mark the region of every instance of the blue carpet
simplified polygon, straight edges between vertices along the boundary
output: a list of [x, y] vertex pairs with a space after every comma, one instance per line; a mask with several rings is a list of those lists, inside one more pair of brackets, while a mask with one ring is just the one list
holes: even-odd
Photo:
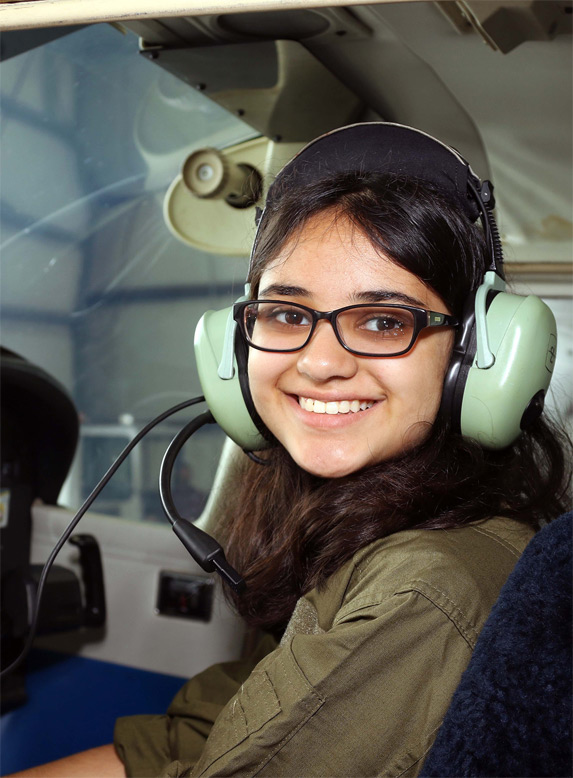
[[33, 766], [112, 741], [114, 724], [116, 717], [142, 713], [155, 714], [164, 712], [175, 694], [187, 679], [132, 668], [91, 659], [47, 651], [34, 651], [28, 662], [27, 684], [28, 702], [21, 707], [5, 714], [0, 718], [0, 739], [2, 744], [0, 758], [2, 775]]

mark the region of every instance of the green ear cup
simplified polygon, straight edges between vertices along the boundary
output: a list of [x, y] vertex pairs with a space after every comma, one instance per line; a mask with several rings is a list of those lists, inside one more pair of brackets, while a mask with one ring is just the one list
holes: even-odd
[[255, 451], [268, 447], [269, 443], [263, 438], [251, 418], [244, 399], [240, 384], [236, 360], [233, 356], [233, 378], [222, 379], [218, 373], [224, 349], [225, 335], [228, 328], [232, 307], [217, 311], [207, 311], [200, 320], [195, 331], [194, 347], [200, 382], [208, 407], [216, 421], [228, 436], [244, 450]]
[[499, 449], [509, 446], [516, 440], [522, 429], [522, 419], [532, 417], [530, 405], [537, 402], [540, 412], [544, 395], [550, 383], [556, 352], [556, 326], [554, 316], [546, 304], [535, 296], [524, 297], [500, 292], [494, 298], [487, 313], [487, 328], [490, 348], [495, 357], [494, 365], [485, 369], [477, 368], [477, 356], [469, 372], [465, 385], [461, 410], [461, 431], [463, 435], [473, 438], [486, 448]]

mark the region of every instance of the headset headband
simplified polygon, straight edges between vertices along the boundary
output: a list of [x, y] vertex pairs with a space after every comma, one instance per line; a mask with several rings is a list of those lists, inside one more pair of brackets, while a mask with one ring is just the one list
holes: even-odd
[[283, 188], [301, 187], [345, 172], [359, 171], [405, 175], [421, 179], [430, 183], [453, 199], [472, 222], [481, 217], [492, 256], [492, 269], [502, 276], [502, 249], [496, 245], [496, 231], [491, 235], [493, 220], [488, 213], [494, 205], [492, 193], [493, 188], [489, 182], [482, 183], [468, 163], [457, 151], [424, 132], [400, 124], [381, 122], [371, 122], [351, 125], [334, 130], [315, 139], [302, 149], [279, 173], [267, 193], [265, 211], [258, 211], [258, 228], [251, 255], [251, 263], [258, 241], [259, 229]]

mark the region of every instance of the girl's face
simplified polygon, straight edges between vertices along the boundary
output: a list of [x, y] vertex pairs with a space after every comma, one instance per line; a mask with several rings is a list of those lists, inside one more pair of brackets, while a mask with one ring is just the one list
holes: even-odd
[[[450, 328], [423, 329], [411, 350], [403, 356], [387, 358], [360, 357], [349, 352], [340, 345], [329, 322], [320, 320], [310, 341], [301, 351], [290, 353], [272, 353], [250, 349], [248, 369], [250, 385], [255, 406], [263, 421], [301, 468], [315, 475], [330, 478], [340, 477], [400, 454], [419, 443], [428, 435], [439, 409], [443, 382], [453, 343], [453, 332]], [[410, 305], [451, 314], [440, 297], [416, 276], [384, 257], [344, 215], [333, 222], [333, 213], [322, 213], [310, 220], [297, 237], [286, 244], [279, 256], [268, 265], [261, 278], [258, 299], [277, 299], [300, 303], [322, 312], [357, 303], [377, 301]], [[329, 410], [337, 413], [317, 413], [309, 400], [330, 403]], [[346, 412], [346, 403], [370, 406], [363, 410]]]

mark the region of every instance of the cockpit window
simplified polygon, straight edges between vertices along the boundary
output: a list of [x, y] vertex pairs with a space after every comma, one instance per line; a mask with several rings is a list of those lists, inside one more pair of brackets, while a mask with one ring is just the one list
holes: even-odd
[[[193, 332], [199, 317], [206, 309], [228, 306], [242, 291], [246, 260], [211, 254], [181, 243], [169, 232], [162, 215], [164, 195], [191, 149], [202, 146], [222, 147], [253, 137], [252, 129], [193, 89], [139, 55], [137, 38], [106, 25], [94, 25], [9, 59], [2, 64], [2, 206], [1, 210], [2, 344], [46, 370], [68, 388], [81, 415], [81, 444], [74, 468], [59, 501], [74, 507], [83, 500], [121, 449], [148, 420], [174, 404], [201, 393], [193, 356]], [[187, 417], [183, 415], [162, 426], [133, 454], [95, 504], [94, 510], [139, 520], [164, 521], [157, 494], [157, 468], [168, 442]], [[211, 424], [186, 445], [174, 474], [174, 493], [180, 492], [182, 515], [197, 517], [209, 491], [224, 435]]]

